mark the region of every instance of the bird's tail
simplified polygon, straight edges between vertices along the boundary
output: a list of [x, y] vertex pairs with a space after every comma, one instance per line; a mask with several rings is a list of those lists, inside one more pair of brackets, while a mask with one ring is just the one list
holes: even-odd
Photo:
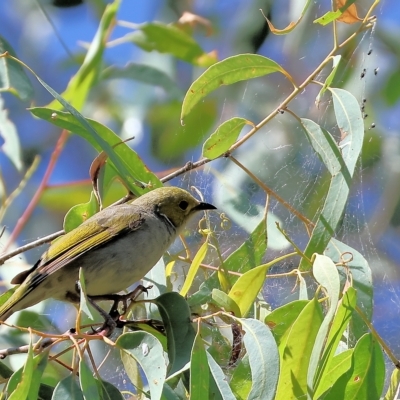
[[0, 306], [0, 322], [3, 322], [7, 320], [14, 312], [13, 307], [15, 306], [15, 302], [13, 299], [15, 291], [11, 292], [13, 290], [10, 290], [10, 291], [2, 295], [4, 296], [8, 293], [10, 292], [11, 296]]

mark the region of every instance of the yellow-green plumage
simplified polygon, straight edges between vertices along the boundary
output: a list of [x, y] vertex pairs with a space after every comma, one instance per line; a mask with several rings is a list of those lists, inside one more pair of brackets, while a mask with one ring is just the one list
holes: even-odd
[[96, 214], [81, 225], [54, 242], [31, 269], [16, 276], [11, 282], [20, 285], [11, 297], [0, 309], [0, 321], [4, 321], [16, 311], [24, 309], [48, 298], [74, 302], [78, 300], [77, 285], [79, 268], [83, 268], [88, 296], [94, 296], [118, 293], [144, 277], [173, 242], [185, 224], [195, 212], [215, 208], [211, 204], [200, 202], [183, 189], [172, 187], [166, 187], [153, 190], [130, 203], [107, 208]]

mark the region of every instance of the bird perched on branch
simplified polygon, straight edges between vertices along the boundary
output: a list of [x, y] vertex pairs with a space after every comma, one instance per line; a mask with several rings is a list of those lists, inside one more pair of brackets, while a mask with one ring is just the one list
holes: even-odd
[[55, 241], [51, 245], [32, 268], [15, 276], [11, 283], [20, 285], [11, 296], [0, 308], [0, 321], [4, 321], [15, 312], [34, 305], [46, 299], [51, 298], [75, 303], [79, 301], [79, 292], [77, 285], [79, 278], [79, 268], [83, 269], [88, 299], [115, 294], [127, 288], [144, 277], [174, 241], [190, 218], [199, 211], [216, 209], [213, 205], [196, 200], [189, 192], [176, 187], [162, 187], [147, 193], [129, 203], [109, 207], [96, 214], [76, 228]]

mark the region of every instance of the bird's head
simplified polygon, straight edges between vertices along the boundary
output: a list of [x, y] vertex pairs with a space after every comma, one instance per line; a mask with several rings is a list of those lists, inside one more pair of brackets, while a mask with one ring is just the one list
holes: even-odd
[[153, 210], [157, 214], [162, 217], [167, 218], [174, 226], [178, 230], [183, 227], [193, 214], [199, 211], [216, 209], [216, 207], [211, 204], [199, 201], [192, 196], [188, 191], [175, 187], [162, 187], [145, 194], [134, 202], [144, 204]]

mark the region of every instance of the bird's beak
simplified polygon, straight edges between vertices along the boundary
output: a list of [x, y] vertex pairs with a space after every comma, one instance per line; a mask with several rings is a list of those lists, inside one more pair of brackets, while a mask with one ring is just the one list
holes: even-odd
[[193, 210], [199, 211], [204, 210], [209, 210], [216, 209], [218, 208], [211, 204], [210, 203], [200, 202], [198, 205], [193, 208]]

